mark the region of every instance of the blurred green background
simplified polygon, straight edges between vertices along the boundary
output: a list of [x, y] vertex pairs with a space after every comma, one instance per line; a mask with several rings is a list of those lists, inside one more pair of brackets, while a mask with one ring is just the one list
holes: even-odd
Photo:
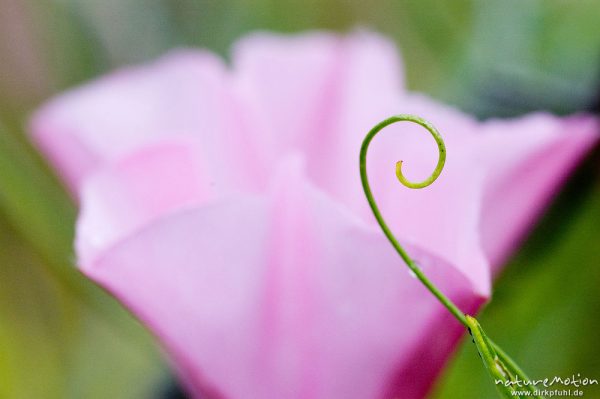
[[[203, 46], [226, 56], [231, 43], [246, 32], [258, 29], [291, 32], [317, 28], [344, 31], [363, 26], [383, 33], [396, 40], [406, 64], [408, 85], [483, 118], [513, 116], [542, 108], [560, 114], [584, 111], [598, 112], [600, 88], [600, 4], [597, 0], [407, 1], [316, 0], [193, 1], [189, 0], [0, 0], [0, 398], [174, 398], [179, 394], [148, 333], [102, 291], [79, 275], [73, 265], [72, 241], [76, 207], [25, 138], [23, 132], [28, 114], [51, 95], [119, 66], [149, 60], [176, 46]], [[490, 335], [534, 377], [579, 374], [600, 379], [600, 160], [597, 149], [569, 182], [519, 253], [515, 256], [497, 282], [493, 299], [480, 320]], [[432, 398], [495, 398], [494, 388], [486, 376], [474, 347], [466, 339], [432, 393]], [[600, 398], [600, 387], [586, 389], [585, 398]]]

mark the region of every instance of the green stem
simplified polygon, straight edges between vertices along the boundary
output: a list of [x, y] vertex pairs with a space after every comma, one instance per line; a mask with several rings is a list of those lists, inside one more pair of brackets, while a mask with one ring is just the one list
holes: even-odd
[[[363, 141], [360, 152], [360, 173], [362, 186], [369, 205], [378, 223], [386, 237], [413, 273], [421, 282], [459, 322], [469, 329], [486, 368], [492, 378], [513, 381], [517, 377], [523, 380], [529, 380], [519, 366], [500, 348], [488, 338], [475, 318], [466, 315], [425, 276], [416, 263], [401, 246], [382, 216], [372, 193], [367, 174], [367, 154], [369, 146], [374, 137], [384, 128], [394, 123], [405, 121], [416, 123], [425, 128], [433, 137], [438, 147], [439, 156], [437, 164], [433, 172], [427, 179], [417, 183], [411, 182], [405, 178], [402, 172], [402, 161], [396, 162], [396, 176], [401, 183], [409, 188], [418, 189], [426, 187], [433, 183], [439, 176], [444, 166], [446, 158], [446, 149], [443, 139], [435, 127], [420, 117], [409, 115], [396, 115], [384, 120], [372, 128]], [[514, 395], [516, 389], [511, 386], [496, 386], [501, 394], [505, 397], [519, 397]], [[534, 386], [527, 386], [527, 390], [534, 391]]]
[[410, 188], [423, 188], [434, 182], [440, 174], [444, 166], [446, 157], [446, 152], [445, 145], [441, 136], [435, 128], [431, 124], [419, 117], [410, 115], [397, 115], [389, 118], [381, 122], [371, 129], [363, 141], [360, 152], [360, 169], [361, 181], [364, 192], [371, 209], [384, 234], [401, 257], [414, 274], [425, 286], [454, 316], [458, 320], [467, 328], [467, 322], [465, 316], [451, 300], [447, 297], [427, 278], [414, 261], [402, 247], [397, 240], [384, 220], [373, 196], [368, 179], [366, 163], [367, 154], [369, 146], [373, 138], [383, 129], [391, 124], [402, 121], [408, 121], [416, 123], [427, 129], [431, 134], [437, 143], [439, 152], [439, 157], [438, 162], [434, 171], [427, 179], [419, 183], [413, 183], [404, 178], [401, 170], [402, 160], [396, 164], [396, 174], [401, 183]]

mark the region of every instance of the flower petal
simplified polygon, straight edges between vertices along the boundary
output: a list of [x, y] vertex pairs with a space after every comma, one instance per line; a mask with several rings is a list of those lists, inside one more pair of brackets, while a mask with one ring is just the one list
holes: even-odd
[[[33, 118], [31, 128], [34, 139], [64, 177], [71, 189], [75, 191], [83, 178], [100, 165], [119, 158], [130, 151], [166, 137], [193, 136], [202, 143], [203, 156], [215, 176], [224, 171], [235, 170], [236, 162], [248, 165], [238, 170], [249, 172], [253, 163], [246, 160], [245, 155], [252, 146], [247, 141], [243, 128], [239, 126], [235, 102], [230, 95], [224, 66], [218, 58], [208, 52], [181, 50], [170, 54], [149, 65], [124, 69], [60, 96], [43, 107]], [[239, 181], [242, 185], [245, 180], [240, 177]], [[246, 150], [240, 152], [240, 145]]]
[[[388, 397], [419, 398], [426, 392], [463, 330], [407, 270], [379, 230], [367, 226], [338, 207], [306, 181], [299, 169], [297, 160], [293, 159], [282, 166], [267, 197], [243, 196], [163, 217], [114, 246], [102, 256], [82, 265], [84, 272], [116, 295], [159, 336], [180, 367], [184, 379], [195, 394], [210, 392], [211, 397], [238, 398], [362, 398]], [[468, 312], [473, 312], [485, 299], [475, 293], [471, 282], [447, 263], [412, 246], [410, 252], [423, 259], [422, 266], [442, 288]], [[85, 225], [80, 225], [79, 234], [86, 234]]]
[[219, 194], [214, 182], [205, 174], [206, 169], [201, 160], [200, 151], [193, 141], [171, 140], [145, 147], [102, 169], [84, 181], [81, 191], [81, 196], [84, 206], [78, 218], [78, 232], [76, 245], [80, 259], [86, 263], [119, 241], [157, 219], [187, 207], [196, 206], [215, 199]]
[[600, 138], [598, 121], [594, 117], [580, 115], [566, 118], [560, 118], [546, 114], [534, 114], [511, 121], [491, 121], [483, 126], [477, 145], [473, 147], [474, 162], [487, 169], [481, 221], [481, 241], [495, 273], [514, 251], [525, 233], [529, 231], [566, 178]]
[[[345, 37], [318, 32], [294, 36], [278, 36], [267, 34], [252, 34], [236, 44], [233, 53], [233, 74], [237, 94], [248, 110], [250, 125], [255, 128], [253, 136], [260, 144], [267, 167], [273, 167], [281, 156], [298, 150], [306, 156], [308, 177], [319, 187], [334, 195], [346, 187], [347, 175], [352, 175], [352, 185], [356, 184], [353, 174], [356, 168], [357, 150], [362, 139], [370, 127], [391, 113], [398, 112], [397, 101], [402, 90], [402, 69], [399, 56], [393, 43], [373, 33], [359, 31]], [[353, 111], [351, 120], [345, 120], [348, 108]]]

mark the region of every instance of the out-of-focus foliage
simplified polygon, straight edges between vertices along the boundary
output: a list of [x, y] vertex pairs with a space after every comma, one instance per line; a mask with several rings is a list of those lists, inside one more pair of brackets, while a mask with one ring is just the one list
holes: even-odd
[[[453, 0], [367, 1], [353, 0], [103, 0], [0, 0], [0, 163], [0, 397], [17, 398], [145, 398], [155, 395], [165, 373], [146, 332], [110, 298], [75, 272], [71, 247], [75, 206], [22, 135], [27, 115], [42, 101], [53, 94], [119, 66], [148, 60], [175, 46], [203, 46], [227, 56], [231, 42], [253, 29], [292, 32], [308, 29], [331, 29], [343, 31], [359, 27], [377, 30], [395, 39], [403, 53], [409, 87], [432, 95], [482, 117], [516, 115], [542, 108], [558, 113], [582, 112], [598, 102], [600, 69], [600, 3], [596, 0], [509, 0], [497, 1]], [[480, 319], [485, 329], [535, 377], [580, 374], [600, 379], [598, 332], [600, 328], [599, 270], [600, 204], [599, 163], [597, 157], [586, 163], [497, 283], [493, 301]], [[494, 393], [471, 344], [463, 346], [434, 393], [435, 398], [492, 398]], [[599, 388], [586, 390], [586, 398], [600, 397]]]
[[[146, 332], [112, 299], [78, 273], [72, 265], [72, 247], [75, 213], [73, 202], [60, 187], [22, 137], [10, 134], [0, 125], [0, 390], [0, 398], [55, 398], [72, 397], [103, 398], [112, 392], [119, 397], [139, 397], [155, 386], [162, 370]], [[142, 379], [139, 384], [131, 384], [135, 379]]]

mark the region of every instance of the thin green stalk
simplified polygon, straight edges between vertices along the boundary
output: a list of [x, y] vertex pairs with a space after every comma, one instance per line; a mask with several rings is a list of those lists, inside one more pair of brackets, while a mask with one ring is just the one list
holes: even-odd
[[426, 128], [433, 136], [438, 146], [439, 152], [439, 157], [438, 162], [434, 171], [427, 179], [419, 183], [413, 183], [408, 181], [402, 174], [402, 161], [397, 162], [396, 167], [396, 175], [402, 184], [408, 187], [418, 189], [426, 187], [435, 181], [440, 174], [444, 166], [446, 157], [446, 152], [445, 145], [441, 136], [433, 126], [421, 118], [416, 116], [408, 115], [397, 115], [389, 118], [376, 125], [367, 135], [362, 144], [360, 154], [360, 171], [362, 186], [368, 202], [375, 217], [385, 235], [407, 265], [416, 276], [441, 303], [465, 326], [467, 326], [467, 322], [464, 315], [453, 302], [440, 291], [433, 284], [423, 273], [412, 258], [408, 254], [399, 243], [384, 220], [373, 196], [368, 179], [366, 163], [368, 148], [373, 138], [384, 128], [391, 124], [401, 121], [408, 121], [416, 123]]
[[[382, 121], [372, 128], [366, 136], [361, 146], [359, 166], [362, 186], [369, 205], [384, 234], [412, 272], [418, 279], [462, 325], [468, 328], [474, 339], [475, 344], [490, 375], [493, 379], [502, 381], [502, 384], [495, 383], [500, 393], [503, 397], [517, 398], [515, 391], [523, 389], [515, 389], [513, 385], [503, 383], [519, 378], [524, 381], [530, 381], [518, 365], [503, 351], [486, 336], [476, 319], [465, 314], [425, 276], [416, 263], [401, 246], [382, 216], [372, 193], [368, 179], [366, 162], [369, 145], [375, 136], [384, 128], [394, 123], [404, 121], [416, 123], [428, 130], [434, 139], [438, 147], [439, 156], [437, 164], [432, 174], [422, 182], [414, 183], [406, 179], [402, 172], [402, 161], [396, 162], [396, 176], [401, 183], [409, 188], [418, 189], [427, 187], [437, 179], [442, 171], [446, 160], [446, 149], [443, 139], [435, 127], [420, 117], [412, 115], [396, 115]], [[535, 387], [528, 385], [525, 389], [533, 392]], [[539, 396], [527, 396], [529, 397], [540, 398]]]

